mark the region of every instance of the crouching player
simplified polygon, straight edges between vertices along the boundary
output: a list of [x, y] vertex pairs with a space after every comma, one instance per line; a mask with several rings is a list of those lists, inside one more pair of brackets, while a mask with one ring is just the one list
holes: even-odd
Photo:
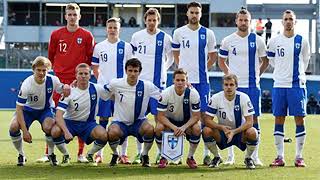
[[[237, 77], [232, 74], [223, 76], [223, 91], [213, 95], [210, 100], [206, 113], [205, 123], [206, 127], [203, 129], [203, 133], [204, 141], [207, 146], [212, 153], [215, 149], [215, 145], [216, 143], [221, 150], [233, 145], [237, 146], [239, 149], [243, 151], [247, 149], [244, 162], [247, 168], [251, 169], [255, 168], [252, 158], [252, 154], [256, 148], [258, 137], [257, 130], [253, 126], [253, 114], [255, 113], [252, 105], [248, 96], [245, 94], [236, 90], [238, 83]], [[215, 157], [211, 162], [210, 167], [217, 167], [222, 162], [220, 157]], [[217, 116], [218, 123], [213, 121], [214, 116]]]
[[[95, 165], [93, 158], [93, 154], [97, 152], [104, 147], [108, 139], [107, 131], [102, 126], [97, 124], [95, 119], [98, 107], [98, 99], [101, 98], [105, 100], [107, 99], [107, 94], [101, 86], [89, 83], [90, 75], [90, 66], [84, 63], [80, 63], [76, 68], [76, 88], [71, 88], [71, 95], [68, 97], [62, 97], [58, 103], [56, 115], [56, 125], [52, 129], [51, 133], [55, 144], [59, 150], [63, 155], [61, 165], [65, 165], [69, 164], [70, 158], [69, 153], [66, 148], [65, 143], [71, 141], [74, 136], [78, 136], [87, 144], [94, 142], [92, 149], [88, 151], [87, 160]], [[53, 165], [57, 165], [56, 155], [52, 154], [48, 156], [51, 164]]]
[[[185, 136], [190, 143], [189, 154], [186, 162], [191, 169], [197, 168], [197, 164], [193, 157], [200, 140], [201, 131], [199, 123], [200, 117], [200, 97], [198, 93], [195, 89], [191, 89], [187, 87], [187, 73], [181, 68], [174, 71], [173, 78], [174, 84], [163, 91], [159, 100], [158, 107], [158, 121], [156, 125], [155, 132], [157, 145], [161, 148], [162, 138], [162, 131], [173, 131], [175, 136], [187, 135]], [[161, 168], [165, 168], [168, 163], [166, 158], [161, 157], [158, 167]]]
[[54, 76], [47, 74], [51, 67], [51, 62], [45, 57], [39, 56], [33, 61], [32, 66], [33, 74], [24, 80], [21, 86], [20, 90], [16, 104], [16, 111], [12, 120], [9, 131], [13, 144], [19, 154], [17, 166], [23, 166], [26, 160], [22, 145], [22, 139], [20, 130], [22, 130], [23, 138], [24, 142], [32, 143], [32, 137], [29, 131], [29, 128], [35, 119], [40, 122], [42, 129], [46, 136], [46, 141], [48, 145], [48, 152], [53, 155], [54, 145], [51, 135], [51, 130], [54, 124], [53, 113], [53, 109], [55, 106], [52, 97], [53, 92], [64, 93], [64, 96], [68, 96], [70, 92], [70, 86], [61, 84], [58, 78]]
[[148, 152], [151, 149], [154, 138], [154, 128], [148, 121], [145, 115], [150, 97], [158, 99], [160, 94], [159, 90], [152, 82], [140, 80], [138, 79], [142, 69], [141, 63], [137, 58], [132, 58], [126, 62], [125, 66], [126, 78], [115, 79], [111, 80], [110, 84], [105, 85], [105, 89], [109, 92], [109, 96], [114, 95], [114, 117], [112, 122], [108, 129], [109, 144], [113, 152], [112, 158], [110, 162], [110, 166], [114, 166], [117, 164], [117, 160], [119, 156], [117, 150], [117, 146], [123, 143], [127, 136], [132, 135], [136, 137], [140, 143], [144, 143], [144, 145], [141, 157], [142, 166], [146, 167], [150, 167]]

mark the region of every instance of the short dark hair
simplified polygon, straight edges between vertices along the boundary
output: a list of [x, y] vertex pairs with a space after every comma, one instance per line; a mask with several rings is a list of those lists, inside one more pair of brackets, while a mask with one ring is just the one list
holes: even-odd
[[289, 9], [287, 11], [286, 9], [283, 13], [283, 17], [285, 14], [291, 14], [295, 16], [296, 18], [296, 15], [294, 11]]
[[144, 16], [144, 20], [148, 19], [147, 18], [147, 16], [152, 15], [156, 15], [159, 22], [160, 20], [160, 15], [159, 11], [155, 8], [150, 8], [145, 12]]
[[238, 87], [238, 79], [236, 75], [234, 74], [226, 74], [228, 75], [224, 75], [223, 78], [223, 82], [221, 83], [224, 83], [224, 81], [234, 80], [237, 87]]
[[128, 60], [125, 65], [125, 69], [126, 71], [128, 66], [137, 67], [139, 68], [139, 72], [143, 71], [142, 70], [142, 66], [140, 61], [136, 58], [132, 58]]
[[84, 63], [81, 63], [77, 65], [75, 71], [77, 73], [79, 68], [88, 68], [90, 71], [90, 66], [88, 64]]
[[236, 16], [236, 20], [238, 18], [240, 14], [245, 15], [249, 15], [251, 20], [251, 14], [245, 7], [241, 7], [241, 9], [237, 12]]
[[187, 72], [181, 68], [179, 68], [175, 70], [173, 74], [173, 80], [177, 74], [183, 74], [187, 76]]
[[189, 9], [191, 7], [200, 7], [198, 8], [202, 9], [202, 7], [201, 3], [200, 3], [196, 1], [192, 1], [194, 2], [189, 2], [191, 3], [187, 4], [187, 9]]

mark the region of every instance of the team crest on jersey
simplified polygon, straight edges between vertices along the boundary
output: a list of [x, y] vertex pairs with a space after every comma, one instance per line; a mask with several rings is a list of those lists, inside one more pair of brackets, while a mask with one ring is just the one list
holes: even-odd
[[47, 93], [52, 93], [52, 88], [47, 88]]
[[250, 109], [253, 108], [252, 104], [249, 100], [247, 103], [247, 105]]
[[123, 49], [119, 49], [118, 52], [119, 54], [123, 54]]
[[183, 100], [184, 104], [188, 104], [189, 102], [189, 100], [187, 99], [185, 99]]
[[158, 46], [162, 46], [162, 41], [160, 40], [158, 40], [157, 43]]
[[255, 42], [250, 42], [250, 47], [254, 48], [255, 46]]
[[96, 99], [96, 95], [94, 94], [91, 95], [91, 100], [95, 100]]
[[142, 91], [138, 91], [137, 93], [137, 97], [138, 95], [139, 97], [142, 96], [143, 91], [142, 93]]
[[301, 47], [300, 43], [296, 43], [295, 45], [296, 49], [300, 49], [300, 45]]
[[201, 34], [200, 37], [203, 41], [204, 40], [206, 36], [203, 34]]
[[235, 111], [239, 111], [240, 110], [240, 106], [238, 105], [237, 105], [234, 107]]
[[168, 135], [168, 139], [166, 140], [168, 140], [168, 144], [171, 149], [174, 149], [178, 144], [178, 138], [176, 136], [172, 135]]
[[82, 42], [82, 38], [78, 37], [80, 38], [77, 38], [77, 44], [81, 44]]

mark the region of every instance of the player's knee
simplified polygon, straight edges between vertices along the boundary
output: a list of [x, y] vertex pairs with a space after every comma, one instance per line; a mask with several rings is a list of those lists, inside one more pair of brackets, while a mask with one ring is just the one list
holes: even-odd
[[199, 124], [197, 123], [193, 125], [192, 128], [192, 134], [196, 136], [200, 136], [201, 134], [201, 129]]
[[57, 138], [57, 137], [61, 136], [62, 132], [59, 126], [55, 125], [54, 125], [51, 130], [51, 135], [53, 138]]
[[252, 127], [248, 129], [245, 131], [245, 134], [246, 138], [250, 139], [251, 140], [256, 140], [258, 136], [258, 133], [256, 129]]
[[160, 136], [165, 127], [164, 126], [164, 125], [158, 122], [156, 125], [155, 129], [154, 130], [156, 135], [159, 136]]
[[42, 126], [43, 131], [47, 134], [51, 134], [51, 132], [53, 125], [52, 123], [44, 123]]
[[108, 139], [111, 141], [117, 140], [119, 138], [120, 134], [119, 130], [117, 129], [119, 128], [110, 128], [107, 133]]
[[14, 119], [14, 121], [13, 119], [10, 125], [9, 130], [11, 132], [16, 132], [20, 130], [20, 127], [18, 122]]
[[204, 137], [209, 137], [212, 133], [212, 129], [208, 127], [204, 127], [202, 131], [203, 138]]
[[151, 124], [147, 123], [145, 123], [142, 129], [143, 129], [144, 134], [149, 135], [153, 135], [154, 133], [154, 128]]

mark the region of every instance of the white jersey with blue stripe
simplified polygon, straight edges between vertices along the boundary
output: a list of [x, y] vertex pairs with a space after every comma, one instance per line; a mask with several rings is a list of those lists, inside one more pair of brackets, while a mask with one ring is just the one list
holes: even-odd
[[281, 34], [269, 40], [268, 49], [268, 58], [270, 59], [270, 63], [274, 68], [273, 76], [274, 82], [274, 87], [279, 88], [290, 88], [295, 87], [306, 88], [306, 79], [305, 72], [308, 66], [309, 61], [310, 57], [310, 49], [308, 41], [300, 35], [296, 34], [293, 37], [289, 38]]
[[228, 126], [234, 129], [240, 126], [245, 122], [245, 118], [244, 117], [252, 115], [254, 115], [254, 109], [251, 103], [249, 96], [244, 93], [237, 91], [236, 92], [235, 98], [231, 101], [227, 100], [224, 94], [224, 91], [221, 91], [221, 92], [214, 94], [211, 98], [209, 102], [206, 114], [212, 117], [216, 116], [218, 120], [218, 123], [223, 125]]
[[99, 66], [99, 76], [97, 80], [97, 83], [103, 85], [110, 82], [111, 80], [112, 79], [117, 78], [121, 78], [123, 77], [125, 73], [124, 69], [126, 61], [131, 58], [132, 58], [133, 54], [133, 50], [130, 44], [126, 42], [119, 40], [114, 43], [110, 43], [107, 39], [97, 44], [94, 48], [92, 60], [92, 65], [96, 65]]
[[155, 34], [149, 34], [146, 29], [144, 29], [137, 32], [132, 35], [131, 44], [133, 47], [135, 52], [135, 56], [141, 61], [142, 65], [142, 71], [140, 75], [140, 79], [150, 81], [154, 83], [157, 87], [162, 89], [166, 87], [167, 73], [167, 69], [172, 65], [173, 61], [172, 48], [171, 49], [172, 38], [166, 33], [158, 29]]
[[152, 82], [148, 81], [139, 80], [136, 85], [132, 86], [127, 83], [127, 78], [121, 78], [119, 79], [113, 79], [110, 83], [105, 85], [104, 87], [109, 93], [110, 98], [114, 94], [114, 112], [113, 121], [117, 121], [125, 123], [126, 125], [130, 125], [134, 123], [135, 119], [144, 119], [146, 118], [145, 114], [148, 106], [149, 99], [154, 98], [158, 100], [160, 93], [159, 89], [155, 86]]
[[194, 31], [187, 26], [189, 25], [185, 25], [175, 30], [173, 36], [173, 44], [172, 42], [173, 51], [180, 51], [179, 64], [179, 68], [183, 68], [188, 74], [188, 82], [193, 83], [208, 83], [209, 78], [207, 73], [208, 71], [207, 69], [208, 53], [216, 52], [216, 40], [213, 31], [202, 26], [198, 29]]
[[[184, 97], [185, 93], [179, 96], [176, 92], [173, 84], [171, 86], [162, 91], [161, 95], [159, 99], [157, 110], [160, 111], [166, 112], [166, 117], [175, 121], [185, 121], [184, 117], [183, 103], [184, 105]], [[193, 112], [200, 112], [200, 97], [198, 92], [194, 89], [190, 89], [189, 106], [190, 114]]]
[[48, 74], [45, 79], [45, 80], [42, 84], [38, 84], [35, 80], [34, 74], [26, 78], [23, 82], [21, 86], [16, 104], [22, 106], [26, 109], [31, 110], [42, 110], [49, 107], [55, 107], [55, 105], [52, 99], [53, 90], [59, 93], [63, 92], [62, 91], [63, 85], [56, 76], [55, 76]]
[[230, 71], [238, 77], [238, 87], [245, 88], [260, 87], [260, 68], [259, 70], [260, 64], [260, 60], [259, 62], [260, 57], [267, 57], [266, 51], [266, 47], [264, 42], [262, 38], [253, 33], [249, 33], [246, 37], [240, 37], [237, 33], [233, 33], [222, 40], [221, 46], [219, 52], [220, 57], [228, 59]]
[[95, 119], [96, 114], [98, 111], [98, 104], [100, 103], [97, 103], [98, 98], [100, 98], [104, 100], [106, 100], [108, 96], [108, 94], [101, 85], [90, 83], [87, 89], [83, 90], [79, 89], [78, 87], [76, 88], [71, 88], [71, 92], [70, 96], [64, 98], [64, 97], [61, 98], [58, 104], [57, 109], [64, 111], [65, 113], [63, 117], [66, 119], [76, 121], [94, 121]]

